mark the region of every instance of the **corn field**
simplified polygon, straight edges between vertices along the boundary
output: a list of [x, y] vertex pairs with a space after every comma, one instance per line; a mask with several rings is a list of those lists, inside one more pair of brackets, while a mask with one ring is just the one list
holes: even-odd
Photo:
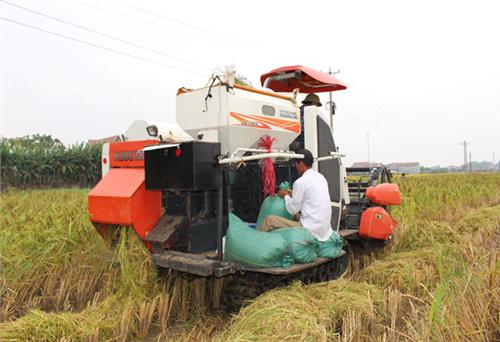
[[85, 187], [93, 186], [100, 178], [100, 162], [101, 146], [97, 145], [78, 144], [66, 147], [58, 140], [46, 135], [34, 135], [30, 137], [14, 138], [10, 139], [4, 138], [0, 139], [1, 186], [2, 190], [9, 187], [24, 188], [35, 188], [66, 187], [70, 186]]
[[125, 341], [129, 340], [167, 341], [500, 341], [500, 174], [413, 175], [398, 180], [403, 196], [403, 206], [393, 208], [392, 214], [399, 223], [392, 243], [383, 251], [351, 262], [350, 270], [341, 279], [312, 285], [295, 284], [266, 292], [234, 314], [210, 311], [203, 307], [204, 279], [189, 280], [158, 274], [150, 262], [149, 253], [133, 233], [124, 230], [117, 247], [112, 251], [105, 245], [89, 222], [86, 210], [86, 190], [8, 190], [0, 195], [0, 267], [0, 341]]

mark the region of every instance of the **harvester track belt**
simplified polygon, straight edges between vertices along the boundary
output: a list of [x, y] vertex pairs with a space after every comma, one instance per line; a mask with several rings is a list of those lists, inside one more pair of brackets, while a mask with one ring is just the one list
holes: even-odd
[[[313, 265], [309, 264], [304, 266], [309, 268], [301, 268], [300, 265], [291, 273], [287, 273], [282, 270], [265, 269], [249, 271], [239, 272], [226, 278], [227, 283], [224, 289], [223, 303], [227, 310], [235, 312], [251, 299], [256, 297], [268, 290], [287, 285], [298, 280], [305, 284], [328, 281], [338, 278], [347, 271], [349, 260], [349, 252], [343, 252], [340, 256], [334, 259], [320, 259], [318, 264]], [[260, 271], [266, 271], [261, 273]]]

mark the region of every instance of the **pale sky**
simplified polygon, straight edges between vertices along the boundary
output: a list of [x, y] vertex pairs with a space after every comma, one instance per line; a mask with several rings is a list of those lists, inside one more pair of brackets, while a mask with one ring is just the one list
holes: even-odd
[[213, 69], [232, 64], [256, 86], [260, 87], [259, 76], [277, 67], [300, 64], [324, 71], [341, 69], [337, 77], [348, 85], [348, 89], [333, 93], [338, 109], [334, 119], [335, 140], [347, 156], [347, 164], [368, 159], [367, 136], [369, 132], [371, 161], [390, 162], [420, 161], [425, 166], [463, 164], [462, 140], [468, 140], [473, 159], [478, 161], [500, 159], [500, 19], [500, 4], [496, 1], [219, 1], [48, 0], [5, 0], [13, 4], [148, 48], [148, 50], [113, 40], [0, 2], [0, 17], [145, 59], [156, 61], [159, 65], [56, 36], [0, 19], [1, 49], [1, 135], [10, 137], [39, 133], [57, 137], [67, 144], [123, 133], [131, 122], [138, 119], [172, 121], [175, 117], [175, 93], [182, 86], [193, 88], [204, 86]]

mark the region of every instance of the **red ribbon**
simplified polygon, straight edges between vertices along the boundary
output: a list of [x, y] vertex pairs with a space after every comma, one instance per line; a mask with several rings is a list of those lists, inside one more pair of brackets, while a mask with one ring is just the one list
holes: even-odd
[[[258, 162], [261, 168], [262, 178], [262, 191], [265, 196], [271, 196], [275, 195], [276, 191], [276, 184], [275, 171], [274, 164], [272, 158], [266, 158]], [[266, 149], [269, 152], [271, 152], [272, 146], [276, 139], [270, 136], [266, 135], [261, 137], [258, 143], [258, 147]]]

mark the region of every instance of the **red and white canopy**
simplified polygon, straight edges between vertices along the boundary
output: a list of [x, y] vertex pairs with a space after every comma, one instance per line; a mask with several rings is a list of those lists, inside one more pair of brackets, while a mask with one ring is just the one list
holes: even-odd
[[303, 66], [288, 66], [275, 69], [265, 74], [261, 75], [261, 85], [276, 92], [292, 92], [298, 88], [301, 93], [315, 93], [336, 91], [346, 89], [347, 85], [329, 74], [315, 70], [311, 68]]

